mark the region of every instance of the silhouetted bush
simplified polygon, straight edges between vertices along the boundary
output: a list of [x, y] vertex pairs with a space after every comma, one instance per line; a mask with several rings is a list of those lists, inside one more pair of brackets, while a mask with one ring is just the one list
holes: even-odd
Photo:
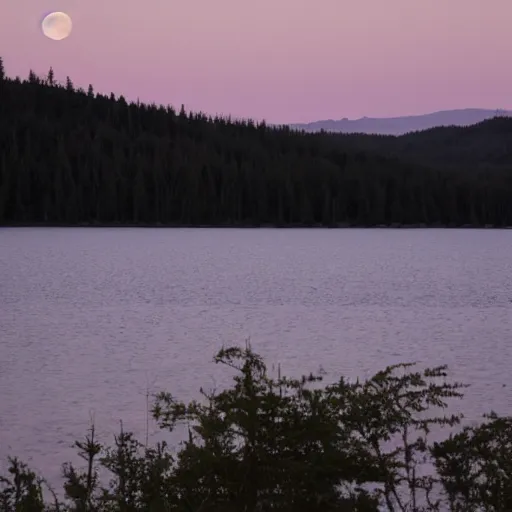
[[[181, 422], [188, 427], [188, 436], [173, 455], [164, 442], [152, 447], [143, 445], [122, 429], [111, 448], [105, 448], [96, 440], [93, 426], [85, 441], [75, 444], [86, 463], [83, 470], [69, 464], [63, 465], [64, 497], [58, 497], [43, 480], [16, 459], [11, 459], [9, 475], [0, 479], [0, 508], [4, 512], [45, 511], [118, 512], [201, 511], [208, 512], [277, 511], [281, 512], [378, 511], [512, 511], [512, 420], [489, 414], [481, 425], [451, 432], [445, 441], [430, 443], [428, 435], [432, 428], [452, 427], [460, 423], [461, 415], [444, 415], [449, 399], [462, 397], [463, 384], [447, 382], [445, 366], [414, 372], [414, 365], [404, 364], [389, 367], [363, 382], [350, 382], [342, 378], [338, 382], [321, 387], [322, 377], [313, 375], [296, 380], [282, 376], [270, 377], [262, 359], [248, 346], [222, 349], [214, 360], [236, 370], [232, 386], [222, 391], [201, 392], [202, 400], [183, 403], [167, 392], [156, 395], [152, 413], [161, 428], [172, 431]], [[110, 482], [99, 481], [99, 468], [110, 473]]]

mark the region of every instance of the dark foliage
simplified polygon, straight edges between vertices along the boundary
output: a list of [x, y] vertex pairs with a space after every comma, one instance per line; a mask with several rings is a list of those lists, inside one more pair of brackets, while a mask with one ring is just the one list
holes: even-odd
[[[64, 493], [59, 496], [41, 479], [16, 459], [12, 459], [9, 476], [0, 478], [0, 512], [159, 512], [164, 511], [193, 512], [376, 512], [383, 509], [392, 512], [478, 512], [509, 512], [512, 508], [512, 420], [491, 413], [480, 426], [468, 427], [451, 434], [444, 442], [429, 443], [430, 429], [457, 426], [461, 417], [442, 414], [450, 398], [462, 398], [461, 384], [447, 382], [446, 367], [414, 371], [411, 363], [389, 367], [363, 382], [349, 382], [342, 378], [334, 384], [320, 387], [321, 377], [312, 375], [298, 379], [270, 376], [262, 359], [247, 345], [245, 349], [235, 347], [220, 350], [214, 361], [235, 370], [233, 385], [224, 391], [201, 392], [202, 399], [185, 404], [166, 392], [155, 397], [153, 415], [161, 428], [172, 431], [180, 422], [188, 427], [188, 438], [172, 454], [164, 443], [151, 447], [140, 443], [122, 429], [111, 448], [105, 448], [97, 442], [93, 427], [84, 442], [77, 442], [76, 446], [85, 462], [83, 470], [66, 463], [63, 467]], [[110, 481], [100, 481], [98, 469], [109, 471]]]
[[399, 158], [405, 161], [420, 164], [427, 164], [441, 169], [470, 170], [512, 169], [512, 117], [497, 116], [493, 119], [485, 121], [478, 124], [466, 127], [438, 127], [401, 136], [367, 135], [349, 134], [329, 135], [333, 140], [337, 140], [356, 149]]
[[307, 134], [251, 121], [238, 121], [159, 106], [127, 102], [122, 96], [96, 94], [91, 85], [87, 91], [76, 89], [69, 76], [63, 86], [56, 82], [52, 68], [44, 79], [31, 71], [27, 80], [7, 78], [0, 63], [0, 224], [127, 224], [182, 225], [354, 225], [363, 226], [386, 225], [512, 225], [512, 119], [494, 119], [473, 127], [436, 129], [400, 137], [358, 135]]

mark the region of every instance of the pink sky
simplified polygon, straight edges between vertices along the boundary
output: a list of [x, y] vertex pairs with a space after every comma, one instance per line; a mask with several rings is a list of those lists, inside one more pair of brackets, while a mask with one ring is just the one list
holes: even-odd
[[[271, 123], [291, 123], [333, 118], [379, 117], [426, 113], [438, 110], [473, 107], [512, 109], [512, 0], [252, 0], [0, 0], [0, 50], [8, 75], [26, 77], [30, 68], [43, 75], [52, 64], [57, 80], [69, 75], [76, 85], [86, 87], [91, 82], [97, 92], [124, 94], [126, 98], [179, 106], [183, 103], [189, 109], [266, 120]], [[67, 40], [53, 42], [42, 35], [40, 23], [46, 13], [60, 10], [67, 12], [73, 20], [73, 32]]]

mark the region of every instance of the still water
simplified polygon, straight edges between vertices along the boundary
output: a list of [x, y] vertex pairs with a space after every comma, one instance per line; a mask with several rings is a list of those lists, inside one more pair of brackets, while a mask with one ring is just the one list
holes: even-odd
[[[183, 399], [196, 398], [199, 387], [220, 388], [230, 380], [225, 371], [210, 361], [221, 345], [242, 344], [249, 337], [253, 347], [271, 363], [280, 363], [284, 374], [296, 376], [323, 368], [328, 378], [367, 376], [389, 364], [416, 360], [422, 366], [448, 364], [454, 378], [472, 384], [458, 408], [473, 422], [489, 409], [512, 415], [512, 230], [258, 229], [212, 229], [0, 228], [0, 459], [4, 462], [8, 454], [18, 455], [52, 481], [59, 476], [61, 463], [75, 458], [71, 443], [85, 434], [92, 416], [102, 440], [110, 441], [120, 422], [143, 439], [147, 430], [146, 394], [166, 389]], [[150, 422], [149, 435], [156, 440], [156, 427]]]

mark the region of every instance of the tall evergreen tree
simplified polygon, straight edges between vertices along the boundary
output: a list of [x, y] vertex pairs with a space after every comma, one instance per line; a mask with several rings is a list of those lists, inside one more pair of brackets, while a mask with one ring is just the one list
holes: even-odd
[[52, 67], [50, 67], [47, 77], [47, 81], [48, 85], [52, 86], [55, 84], [54, 77], [54, 72]]
[[34, 84], [40, 83], [39, 82], [39, 80], [37, 76], [33, 70], [30, 70], [29, 73], [29, 78], [28, 76], [29, 83]]

